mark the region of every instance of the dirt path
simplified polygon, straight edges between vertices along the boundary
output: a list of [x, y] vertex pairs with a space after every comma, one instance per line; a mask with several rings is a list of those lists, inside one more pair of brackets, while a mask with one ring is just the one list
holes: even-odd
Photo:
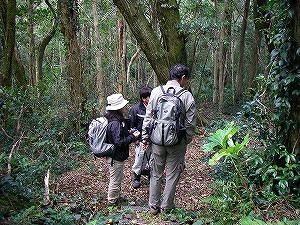
[[[84, 210], [92, 213], [92, 217], [102, 210], [107, 211], [106, 201], [109, 175], [108, 169], [104, 158], [95, 158], [91, 156], [81, 163], [81, 167], [76, 170], [71, 171], [62, 175], [61, 178], [52, 184], [58, 196], [65, 196], [64, 199], [60, 199], [64, 205], [69, 205], [74, 214], [80, 213]], [[208, 155], [201, 150], [203, 135], [196, 135], [188, 148], [186, 156], [186, 167], [177, 186], [175, 201], [176, 206], [182, 208], [186, 211], [200, 212], [206, 209], [206, 204], [201, 202], [202, 198], [211, 196], [210, 184], [214, 181], [210, 173], [212, 169], [207, 163]], [[132, 144], [129, 159], [125, 161], [124, 177], [121, 196], [128, 199], [130, 207], [138, 207], [144, 211], [148, 209], [148, 190], [149, 186], [147, 177], [142, 177], [142, 186], [138, 189], [133, 189], [133, 176], [131, 168], [134, 160], [134, 147]], [[275, 201], [261, 207], [261, 212], [264, 216], [267, 222], [281, 221], [283, 217], [293, 219], [298, 218], [299, 210], [294, 208], [286, 201]], [[150, 224], [147, 222], [138, 224]]]
[[[66, 198], [65, 199], [66, 203], [72, 204], [72, 199], [78, 199], [79, 195], [86, 203], [87, 210], [91, 211], [95, 213], [103, 209], [107, 208], [106, 203], [106, 199], [109, 175], [107, 166], [104, 158], [99, 158], [95, 159], [92, 157], [85, 162], [84, 162], [80, 168], [74, 171], [71, 171], [63, 175], [57, 183], [57, 193], [65, 193]], [[181, 177], [179, 184], [177, 185], [176, 198], [175, 203], [177, 207], [181, 207], [190, 211], [197, 211], [203, 209], [203, 206], [200, 199], [211, 194], [208, 184], [212, 183], [212, 179], [209, 173], [211, 169], [205, 161], [206, 155], [200, 148], [202, 144], [201, 141], [201, 136], [197, 135], [188, 147], [186, 158], [186, 168]], [[131, 168], [134, 160], [134, 150], [132, 145], [129, 158], [125, 163], [124, 178], [122, 186], [122, 191], [121, 195], [129, 200], [130, 204], [140, 206], [147, 206], [148, 198], [148, 190], [149, 186], [147, 177], [143, 176], [142, 179], [142, 186], [138, 189], [133, 189], [133, 176]], [[94, 203], [93, 199], [97, 199], [97, 204], [92, 204]], [[78, 207], [78, 203], [74, 204], [74, 208]]]

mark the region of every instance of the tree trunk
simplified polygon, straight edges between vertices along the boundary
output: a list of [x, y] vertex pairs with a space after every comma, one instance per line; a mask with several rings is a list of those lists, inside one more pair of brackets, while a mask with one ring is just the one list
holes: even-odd
[[28, 20], [28, 29], [27, 27], [28, 33], [28, 37], [29, 41], [28, 46], [28, 68], [30, 80], [30, 85], [33, 86], [36, 84], [36, 64], [35, 45], [34, 24], [33, 21], [33, 12], [34, 4], [32, 0], [28, 1], [28, 12], [27, 16]]
[[244, 56], [245, 40], [245, 36], [247, 24], [248, 15], [250, 0], [246, 0], [245, 2], [243, 19], [242, 22], [242, 26], [240, 42], [239, 49], [239, 53], [238, 70], [236, 78], [236, 91], [235, 100], [238, 101], [240, 100], [242, 92], [243, 86], [243, 74]]
[[118, 89], [119, 93], [124, 93], [122, 94], [126, 96], [126, 67], [127, 62], [126, 51], [126, 24], [124, 18], [118, 12], [118, 20], [117, 22], [118, 26], [118, 30], [119, 50], [119, 56], [121, 68], [118, 86]]
[[112, 0], [127, 21], [131, 31], [137, 40], [138, 43], [148, 60], [156, 74], [160, 83], [165, 83], [169, 78], [169, 67], [178, 63], [182, 63], [186, 64], [186, 54], [184, 46], [184, 37], [176, 26], [180, 23], [179, 10], [178, 6], [175, 0], [165, 0], [167, 1], [159, 0], [156, 4], [156, 10], [158, 10], [159, 24], [162, 35], [162, 44], [154, 29], [148, 21], [144, 14], [143, 9], [138, 0]]
[[183, 34], [179, 31], [177, 26], [180, 22], [179, 6], [176, 0], [158, 0], [156, 5], [157, 7], [157, 13], [159, 24], [160, 30], [162, 37], [163, 46], [167, 53], [167, 58], [169, 67], [170, 67], [179, 62], [186, 64], [186, 58], [187, 58], [185, 46], [185, 38]]
[[[233, 24], [233, 28], [231, 30], [231, 39], [230, 43], [231, 47], [230, 51], [231, 65], [231, 80], [232, 90], [235, 90], [235, 51], [236, 47], [235, 40], [235, 29]], [[236, 93], [232, 92], [232, 99], [233, 105], [235, 102], [235, 94]]]
[[256, 86], [254, 80], [257, 75], [258, 67], [258, 57], [260, 49], [261, 39], [261, 34], [260, 27], [256, 21], [259, 21], [259, 16], [257, 6], [257, 2], [258, 1], [254, 0], [253, 5], [253, 13], [255, 29], [254, 31], [253, 40], [254, 40], [251, 51], [250, 63], [249, 74], [247, 84], [249, 88], [253, 88]]
[[[213, 99], [213, 104], [215, 104], [217, 103], [218, 85], [218, 49], [216, 48], [214, 48], [213, 53], [213, 69], [214, 67], [213, 74], [213, 94], [212, 101]], [[217, 25], [218, 20], [216, 19], [218, 18], [217, 14], [218, 4], [217, 0], [214, 0], [215, 16], [214, 20]], [[215, 29], [214, 31], [215, 37], [218, 37], [219, 35], [218, 29]]]
[[65, 39], [65, 43], [67, 52], [67, 79], [69, 84], [70, 90], [71, 99], [74, 109], [74, 115], [76, 123], [76, 130], [79, 131], [81, 118], [80, 112], [84, 111], [84, 104], [86, 97], [83, 86], [82, 78], [81, 59], [80, 49], [77, 37], [78, 23], [77, 10], [77, 2], [68, 0], [59, 0], [59, 6], [61, 14], [60, 23], [61, 21], [61, 31]]
[[25, 90], [27, 84], [25, 74], [25, 69], [21, 60], [17, 46], [17, 45], [16, 41], [14, 47], [13, 64], [13, 68], [15, 75], [16, 84], [18, 88]]
[[98, 99], [100, 103], [101, 108], [101, 112], [103, 112], [105, 108], [106, 103], [104, 97], [105, 96], [104, 93], [101, 94], [102, 91], [103, 93], [104, 87], [104, 76], [102, 70], [102, 63], [101, 44], [102, 46], [101, 40], [99, 36], [99, 24], [98, 19], [99, 21], [97, 6], [97, 0], [93, 0], [93, 11], [94, 31], [95, 48], [96, 66], [96, 81], [97, 87]]
[[224, 93], [225, 77], [226, 73], [225, 68], [225, 57], [226, 59], [224, 52], [224, 40], [226, 27], [225, 26], [225, 22], [227, 7], [227, 0], [224, 0], [224, 6], [220, 23], [222, 24], [222, 27], [220, 32], [219, 47], [218, 59], [219, 71], [218, 81], [219, 97], [219, 110], [222, 111], [223, 111], [224, 98]]
[[8, 1], [2, 0], [1, 3], [1, 15], [3, 23], [4, 39], [4, 58], [3, 63], [2, 86], [11, 87], [12, 85], [12, 77], [13, 65], [12, 67], [13, 58], [15, 43], [15, 26], [16, 4], [16, 0], [12, 0]]
[[[2, 37], [0, 37], [0, 38], [0, 61], [3, 62], [3, 43], [2, 45], [3, 41]], [[4, 85], [3, 84], [3, 79], [2, 72], [3, 70], [2, 65], [4, 64], [0, 63], [0, 86]]]
[[50, 9], [52, 13], [54, 18], [54, 22], [52, 27], [48, 34], [44, 37], [42, 41], [39, 43], [38, 48], [36, 62], [36, 75], [35, 79], [37, 83], [38, 82], [42, 81], [43, 76], [42, 75], [42, 68], [44, 53], [47, 46], [56, 33], [56, 29], [58, 25], [58, 21], [56, 15], [56, 14], [52, 6], [49, 2], [48, 0], [45, 0], [46, 3]]
[[[290, 107], [289, 119], [294, 122], [294, 126], [290, 126], [286, 138], [286, 144], [287, 150], [291, 153], [297, 154], [299, 158], [300, 154], [300, 95], [298, 94], [294, 94], [290, 101], [291, 109]], [[300, 45], [300, 1], [296, 0], [290, 0], [291, 8], [294, 9], [293, 21], [292, 28], [292, 34], [294, 41], [295, 49], [299, 49]], [[299, 82], [294, 81], [293, 90], [299, 91], [300, 87]], [[299, 68], [299, 64], [300, 58], [298, 54], [296, 61], [295, 59], [295, 63], [298, 63]], [[293, 75], [292, 73], [291, 76]]]

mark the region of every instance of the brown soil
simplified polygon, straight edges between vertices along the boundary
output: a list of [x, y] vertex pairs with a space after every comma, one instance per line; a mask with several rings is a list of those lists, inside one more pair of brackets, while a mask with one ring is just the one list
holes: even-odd
[[[107, 211], [106, 198], [109, 179], [109, 172], [104, 158], [95, 158], [91, 156], [87, 161], [83, 162], [81, 167], [76, 170], [65, 173], [56, 184], [57, 186], [57, 193], [65, 193], [64, 205], [70, 205], [74, 212], [83, 208], [79, 205], [81, 197], [83, 201], [87, 211], [92, 212], [93, 217], [101, 210]], [[192, 144], [188, 146], [186, 157], [186, 167], [177, 186], [175, 203], [177, 207], [183, 208], [185, 211], [204, 212], [208, 203], [202, 203], [201, 199], [211, 196], [212, 192], [210, 185], [213, 181], [211, 173], [212, 168], [207, 163], [208, 153], [204, 153], [201, 149], [203, 135], [198, 134], [194, 138]], [[141, 206], [147, 209], [149, 183], [147, 176], [142, 176], [142, 186], [137, 189], [133, 189], [133, 176], [131, 168], [134, 160], [134, 148], [132, 145], [129, 158], [125, 163], [124, 176], [121, 195], [129, 201], [129, 205], [134, 206]], [[282, 221], [283, 216], [292, 220], [299, 218], [299, 210], [294, 209], [290, 204], [285, 201], [273, 202], [264, 206], [260, 209], [267, 222]]]
[[[66, 199], [66, 204], [77, 198], [81, 194], [84, 201], [91, 204], [89, 208], [96, 213], [100, 210], [107, 209], [106, 200], [109, 178], [109, 174], [105, 159], [92, 157], [86, 160], [79, 169], [64, 174], [57, 183], [57, 192], [61, 193], [65, 193]], [[208, 156], [207, 154], [200, 150], [201, 144], [201, 135], [196, 135], [192, 143], [188, 148], [186, 156], [186, 167], [177, 186], [176, 197], [176, 206], [191, 211], [199, 211], [205, 206], [199, 200], [212, 194], [209, 185], [213, 180], [210, 174], [211, 167], [201, 159]], [[133, 188], [133, 174], [131, 168], [134, 161], [134, 147], [132, 144], [129, 158], [125, 161], [124, 176], [121, 193], [122, 197], [128, 199], [130, 204], [133, 205], [147, 206], [148, 198], [149, 181], [147, 176], [142, 176], [141, 181], [142, 184], [140, 188], [136, 189]], [[97, 204], [92, 204], [93, 199], [97, 199]]]

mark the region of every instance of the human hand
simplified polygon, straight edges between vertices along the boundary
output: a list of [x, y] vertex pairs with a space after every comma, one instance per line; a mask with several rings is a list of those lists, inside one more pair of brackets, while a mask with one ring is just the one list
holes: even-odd
[[140, 133], [137, 129], [134, 133], [133, 131], [133, 135], [136, 137], [134, 138], [138, 138], [140, 135]]
[[130, 128], [129, 133], [132, 134], [136, 131], [138, 130], [135, 128]]

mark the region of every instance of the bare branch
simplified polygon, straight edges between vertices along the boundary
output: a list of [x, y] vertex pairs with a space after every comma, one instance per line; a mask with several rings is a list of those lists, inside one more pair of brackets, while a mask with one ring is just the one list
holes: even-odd
[[127, 84], [129, 82], [130, 70], [131, 66], [133, 63], [135, 59], [139, 54], [141, 50], [142, 49], [138, 48], [134, 55], [132, 57], [128, 65], [127, 70]]
[[0, 125], [1, 130], [2, 130], [6, 137], [7, 136], [9, 139], [14, 140], [14, 138], [8, 135], [4, 128]]
[[45, 201], [49, 201], [50, 200], [49, 193], [50, 193], [49, 188], [49, 181], [50, 175], [50, 171], [48, 168], [47, 173], [44, 179], [45, 189]]
[[21, 141], [22, 137], [16, 141], [13, 145], [8, 158], [7, 174], [10, 175], [11, 173], [11, 159], [15, 149], [19, 144]]

